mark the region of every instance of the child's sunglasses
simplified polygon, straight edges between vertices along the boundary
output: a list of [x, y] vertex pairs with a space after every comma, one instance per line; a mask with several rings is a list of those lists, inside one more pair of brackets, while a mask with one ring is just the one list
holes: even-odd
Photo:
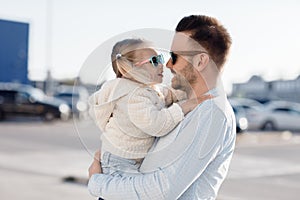
[[135, 64], [135, 65], [140, 66], [149, 62], [150, 63], [154, 66], [152, 67], [156, 67], [160, 64], [164, 64], [164, 58], [162, 54], [155, 56], [153, 56], [150, 58], [141, 62]]

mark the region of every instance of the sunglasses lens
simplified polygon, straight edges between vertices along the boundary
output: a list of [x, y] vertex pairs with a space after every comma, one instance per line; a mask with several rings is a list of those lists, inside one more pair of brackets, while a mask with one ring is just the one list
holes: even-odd
[[157, 56], [158, 62], [160, 64], [164, 64], [164, 58], [162, 54], [161, 54]]
[[156, 56], [155, 56], [151, 58], [151, 61], [152, 63], [155, 67], [158, 66], [158, 60]]
[[163, 56], [161, 55], [156, 55], [158, 56], [153, 56], [150, 60], [150, 61], [154, 67], [156, 67], [160, 64], [163, 64], [164, 62]]
[[177, 60], [177, 56], [174, 52], [170, 52], [170, 54], [172, 61], [172, 63], [174, 66]]

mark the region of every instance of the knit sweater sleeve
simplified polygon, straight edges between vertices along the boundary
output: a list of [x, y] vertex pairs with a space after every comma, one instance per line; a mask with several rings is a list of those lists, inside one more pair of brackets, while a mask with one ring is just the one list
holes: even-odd
[[155, 93], [149, 89], [139, 88], [129, 97], [128, 102], [128, 114], [131, 122], [145, 133], [154, 136], [158, 137], [163, 136], [167, 134], [178, 125], [180, 121], [185, 117], [180, 106], [175, 103], [171, 106], [167, 108], [156, 105], [158, 102], [154, 99], [159, 99], [154, 97]]

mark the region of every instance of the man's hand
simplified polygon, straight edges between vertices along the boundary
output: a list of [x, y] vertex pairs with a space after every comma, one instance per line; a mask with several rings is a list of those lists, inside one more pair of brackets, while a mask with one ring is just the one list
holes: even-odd
[[95, 152], [93, 161], [88, 170], [89, 172], [89, 179], [93, 174], [102, 173], [101, 165], [100, 160], [100, 156], [101, 154], [99, 150]]

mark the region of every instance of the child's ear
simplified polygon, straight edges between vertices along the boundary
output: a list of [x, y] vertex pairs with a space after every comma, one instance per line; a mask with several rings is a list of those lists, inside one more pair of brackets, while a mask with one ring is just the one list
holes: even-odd
[[198, 54], [194, 56], [193, 61], [193, 65], [196, 69], [196, 70], [200, 72], [208, 65], [209, 61], [209, 56], [205, 53], [200, 53], [202, 54]]

